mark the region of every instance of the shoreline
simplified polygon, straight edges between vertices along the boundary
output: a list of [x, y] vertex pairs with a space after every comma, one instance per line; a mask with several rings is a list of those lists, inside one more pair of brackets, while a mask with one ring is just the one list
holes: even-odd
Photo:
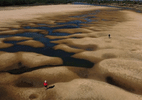
[[[36, 19], [41, 18], [46, 15], [47, 16], [56, 16], [69, 13], [76, 13], [78, 12], [98, 9], [106, 8], [108, 7], [100, 7], [96, 8], [98, 7], [80, 5], [78, 6], [79, 5], [49, 5], [47, 6], [39, 6], [29, 7], [23, 8], [19, 10], [20, 9], [12, 10], [0, 11], [0, 27], [7, 27], [11, 26], [8, 24], [14, 24], [16, 26], [17, 23], [15, 22], [20, 21], [24, 20], [23, 21]], [[65, 7], [66, 9], [63, 8]], [[47, 11], [45, 10], [48, 9]], [[56, 6], [56, 8], [54, 7]], [[28, 12], [27, 10], [28, 8]]]

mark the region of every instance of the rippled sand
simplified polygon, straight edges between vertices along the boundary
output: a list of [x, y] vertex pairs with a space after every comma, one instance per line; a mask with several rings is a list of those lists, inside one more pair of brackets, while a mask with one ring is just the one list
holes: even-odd
[[[0, 34], [17, 34], [18, 31], [22, 32], [26, 32], [26, 30], [22, 29], [20, 23], [31, 26], [36, 26], [36, 23], [49, 23], [54, 26], [56, 21], [65, 21], [60, 19], [60, 15], [66, 15], [64, 18], [70, 14], [76, 15], [80, 13], [86, 13], [86, 11], [95, 10], [101, 9], [101, 11], [97, 16], [98, 22], [94, 22], [84, 27], [76, 29], [68, 29], [56, 30], [54, 31], [67, 32], [72, 34], [68, 36], [49, 36], [47, 31], [33, 30], [27, 30], [32, 32], [39, 32], [42, 34], [47, 34], [46, 38], [56, 39], [60, 39], [62, 40], [50, 41], [53, 43], [59, 44], [54, 47], [55, 50], [59, 49], [68, 52], [72, 52], [76, 53], [71, 57], [87, 60], [95, 64], [92, 68], [86, 68], [71, 66], [58, 66], [63, 64], [62, 58], [56, 57], [52, 57], [39, 54], [32, 52], [17, 52], [13, 53], [0, 51], [0, 56], [0, 93], [3, 95], [0, 95], [0, 100], [67, 100], [142, 100], [142, 61], [142, 49], [141, 34], [142, 30], [141, 26], [142, 18], [142, 14], [131, 11], [117, 11], [113, 8], [95, 7], [91, 6], [73, 5], [52, 5], [48, 6], [38, 6], [13, 10], [0, 11], [0, 24], [1, 22]], [[9, 43], [4, 43], [4, 41], [19, 40], [28, 40], [21, 44], [33, 46], [37, 45], [41, 46], [43, 44], [37, 43], [31, 38], [23, 37], [24, 38], [16, 37], [11, 38], [0, 38], [0, 48], [5, 48], [13, 45]], [[24, 73], [17, 73], [17, 75], [11, 73], [12, 69], [24, 70], [21, 68], [28, 68]], [[50, 89], [46, 89], [43, 85], [45, 78], [49, 85]], [[11, 30], [11, 28], [19, 28], [19, 30]], [[103, 16], [108, 21], [102, 21]], [[74, 34], [79, 31], [82, 34]], [[108, 34], [110, 34], [112, 38], [108, 38]], [[78, 38], [71, 38], [73, 37], [80, 37]], [[54, 15], [59, 15], [59, 19], [57, 16]]]

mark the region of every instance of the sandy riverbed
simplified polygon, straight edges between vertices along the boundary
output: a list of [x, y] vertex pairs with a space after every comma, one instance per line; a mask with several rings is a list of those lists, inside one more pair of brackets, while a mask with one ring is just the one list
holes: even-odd
[[[60, 19], [53, 17], [59, 15], [64, 15], [73, 14], [73, 12], [79, 13], [85, 11], [93, 10], [102, 9], [101, 13], [97, 15], [99, 22], [95, 22], [92, 24], [88, 24], [88, 27], [84, 27], [70, 31], [72, 31], [70, 36], [64, 36], [62, 40], [53, 41], [51, 42], [59, 44], [53, 48], [63, 50], [67, 52], [73, 52], [77, 53], [71, 57], [78, 58], [88, 60], [95, 65], [91, 68], [85, 68], [69, 66], [55, 66], [59, 64], [62, 64], [62, 60], [58, 57], [50, 57], [34, 53], [16, 52], [18, 53], [9, 53], [1, 51], [0, 54], [0, 71], [24, 67], [33, 68], [42, 65], [56, 65], [53, 67], [47, 67], [36, 69], [30, 72], [25, 72], [25, 73], [16, 75], [5, 72], [0, 73], [0, 94], [1, 92], [0, 99], [3, 100], [64, 100], [142, 100], [142, 62], [142, 44], [141, 40], [142, 40], [141, 34], [142, 30], [142, 14], [130, 11], [112, 11], [104, 10], [108, 7], [101, 7], [78, 5], [52, 5], [48, 6], [37, 6], [26, 8], [10, 10], [0, 11], [0, 28], [1, 32], [11, 30], [10, 28], [20, 28], [21, 24], [31, 25], [35, 25], [35, 23], [43, 23], [46, 19], [49, 24], [55, 25], [55, 21]], [[43, 87], [43, 83], [45, 79], [46, 79], [50, 86], [55, 85], [55, 87], [47, 90]], [[109, 21], [103, 23], [99, 18], [104, 17]], [[69, 38], [73, 35], [73, 36], [81, 37], [77, 39]], [[60, 38], [56, 36], [48, 36], [46, 37], [55, 38]], [[69, 31], [66, 29], [61, 30], [55, 30], [58, 31], [63, 31], [61, 32]], [[93, 49], [90, 51], [85, 51], [88, 47]], [[80, 34], [73, 34], [77, 31], [78, 32], [83, 32]], [[107, 34], [111, 34], [111, 39], [108, 38]], [[4, 39], [1, 39], [1, 44], [7, 45], [3, 43]], [[63, 19], [60, 21], [64, 21]], [[110, 19], [115, 18], [112, 20]], [[75, 48], [72, 47], [79, 47]]]

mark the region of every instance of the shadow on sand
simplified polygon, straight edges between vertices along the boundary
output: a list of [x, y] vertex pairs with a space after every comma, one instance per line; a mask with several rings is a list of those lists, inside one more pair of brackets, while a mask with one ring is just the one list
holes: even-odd
[[51, 86], [50, 86], [45, 90], [51, 89], [55, 87], [55, 85]]

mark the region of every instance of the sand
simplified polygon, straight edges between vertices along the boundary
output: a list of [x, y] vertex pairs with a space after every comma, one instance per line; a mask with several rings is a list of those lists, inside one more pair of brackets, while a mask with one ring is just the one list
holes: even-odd
[[[90, 6], [78, 5], [80, 6], [76, 5], [56, 5], [56, 7], [52, 5], [47, 5], [49, 6], [40, 6], [26, 7], [21, 9], [11, 10], [0, 11], [0, 26], [3, 27], [9, 27], [7, 26], [13, 27], [9, 24], [18, 25], [18, 23], [16, 23], [16, 21], [27, 20], [38, 18], [46, 14], [46, 16], [51, 16], [55, 15], [53, 16], [66, 13], [70, 13], [76, 11], [85, 11], [93, 9], [100, 9], [98, 8], [102, 9], [104, 7], [96, 7]], [[47, 14], [48, 12], [48, 15]]]
[[24, 45], [33, 47], [38, 48], [46, 46], [41, 42], [34, 40], [28, 40], [23, 42], [19, 42], [16, 44], [20, 45]]
[[9, 37], [4, 39], [3, 41], [15, 41], [28, 40], [32, 39], [34, 38], [26, 37], [14, 36], [13, 37]]
[[12, 45], [14, 44], [8, 43], [4, 43], [5, 38], [0, 38], [0, 48], [6, 48], [14, 46]]
[[6, 71], [14, 69], [18, 69], [23, 67], [32, 68], [41, 66], [50, 65], [61, 65], [63, 62], [61, 58], [57, 57], [53, 57], [47, 56], [40, 54], [32, 52], [18, 52], [14, 53], [0, 52], [0, 71]]
[[[20, 9], [0, 11], [0, 26], [1, 34], [5, 34], [10, 33], [8, 29], [14, 27], [20, 28], [28, 23], [29, 25], [33, 26], [37, 25], [34, 23], [41, 23], [45, 21], [45, 19], [54, 26], [56, 21], [60, 22], [68, 20], [62, 20], [67, 17], [65, 17], [60, 21], [60, 15], [74, 14], [80, 13], [81, 11], [85, 11], [94, 9], [103, 9], [97, 16], [99, 21], [92, 24], [88, 24], [87, 27], [82, 27], [78, 29], [72, 30], [62, 29], [64, 30], [56, 30], [56, 32], [70, 32], [71, 36], [65, 36], [59, 37], [51, 36], [47, 35], [46, 37], [51, 39], [62, 38], [61, 40], [53, 41], [51, 42], [58, 44], [53, 49], [59, 49], [67, 52], [71, 52], [75, 53], [72, 57], [76, 58], [83, 59], [93, 62], [94, 66], [91, 68], [81, 68], [73, 66], [60, 66], [63, 62], [61, 58], [57, 57], [53, 57], [45, 56], [40, 54], [29, 52], [22, 52], [14, 53], [0, 52], [0, 70], [5, 72], [0, 72], [0, 93], [2, 93], [0, 99], [4, 100], [8, 99], [15, 100], [28, 100], [32, 99], [39, 100], [48, 100], [46, 99], [55, 100], [142, 100], [142, 78], [141, 74], [142, 66], [142, 46], [141, 38], [142, 14], [131, 11], [108, 11], [103, 7], [93, 6], [73, 5], [67, 4], [69, 5], [58, 5], [40, 6], [28, 7]], [[28, 72], [21, 73], [16, 75], [8, 73], [9, 70], [14, 69], [21, 68], [22, 65], [28, 68], [35, 68], [39, 66], [45, 66]], [[42, 85], [45, 79], [48, 81], [50, 89], [46, 90]], [[108, 20], [112, 21], [102, 21], [104, 17]], [[77, 32], [81, 32], [80, 35], [73, 34]], [[59, 15], [59, 17], [59, 18], [55, 18], [55, 15]], [[111, 34], [111, 38], [108, 38], [108, 34]], [[13, 34], [17, 33], [17, 31], [13, 31], [12, 35]], [[72, 38], [72, 36], [77, 37], [80, 38]], [[49, 67], [48, 65], [52, 65], [54, 67]], [[3, 30], [7, 32], [3, 33]], [[55, 85], [55, 87], [51, 86]]]

